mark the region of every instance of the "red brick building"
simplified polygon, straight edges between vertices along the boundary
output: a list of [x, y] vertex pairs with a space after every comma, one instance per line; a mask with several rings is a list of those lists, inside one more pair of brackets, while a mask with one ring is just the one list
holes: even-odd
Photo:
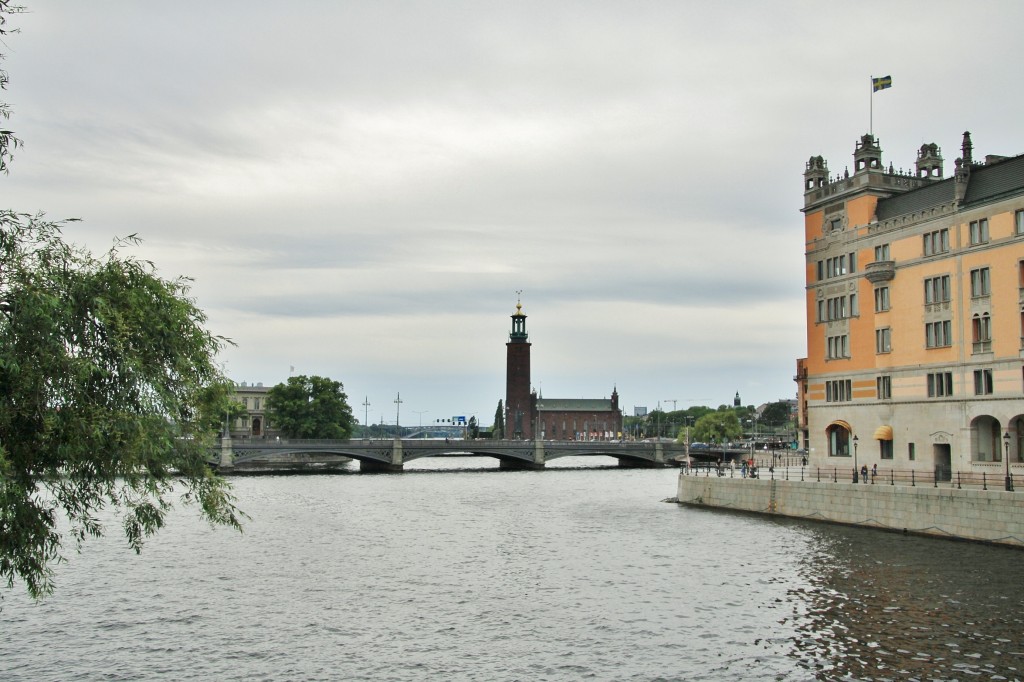
[[617, 389], [613, 388], [611, 399], [545, 399], [532, 390], [530, 376], [530, 347], [526, 326], [526, 315], [522, 313], [521, 304], [517, 302], [516, 313], [511, 316], [512, 326], [507, 347], [505, 414], [505, 434], [507, 439], [530, 439], [587, 440], [620, 438], [622, 430], [622, 413], [619, 407]]

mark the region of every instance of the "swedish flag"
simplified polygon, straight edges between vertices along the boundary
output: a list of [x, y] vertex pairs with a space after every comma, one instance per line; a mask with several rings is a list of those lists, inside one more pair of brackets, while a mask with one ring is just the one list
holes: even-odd
[[892, 85], [892, 80], [891, 76], [886, 76], [884, 77], [872, 78], [873, 93], [883, 89], [890, 88]]

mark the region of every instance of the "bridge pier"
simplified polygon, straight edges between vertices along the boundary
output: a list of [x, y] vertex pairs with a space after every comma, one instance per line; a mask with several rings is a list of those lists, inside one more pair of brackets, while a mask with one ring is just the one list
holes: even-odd
[[362, 460], [360, 464], [360, 473], [396, 473], [404, 471], [403, 448], [401, 438], [395, 438], [392, 445], [391, 458], [389, 462], [382, 462], [370, 460]]
[[220, 456], [219, 465], [219, 469], [224, 470], [232, 469], [234, 466], [233, 458], [234, 458], [231, 438], [228, 436], [224, 436], [221, 440]]

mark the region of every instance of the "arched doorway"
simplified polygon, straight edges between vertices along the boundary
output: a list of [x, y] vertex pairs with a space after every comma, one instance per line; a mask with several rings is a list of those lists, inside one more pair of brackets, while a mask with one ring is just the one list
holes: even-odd
[[971, 421], [971, 462], [1002, 462], [1002, 450], [1000, 426], [1000, 422], [990, 415], [981, 415]]
[[262, 419], [259, 417], [253, 417], [252, 422], [252, 436], [257, 437], [262, 436]]

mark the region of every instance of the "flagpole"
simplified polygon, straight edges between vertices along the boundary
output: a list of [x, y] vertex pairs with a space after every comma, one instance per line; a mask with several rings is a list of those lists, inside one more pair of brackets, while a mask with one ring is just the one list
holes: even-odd
[[874, 79], [872, 75], [869, 79], [869, 83], [871, 90], [869, 98], [869, 134], [873, 136], [873, 103], [874, 83]]

